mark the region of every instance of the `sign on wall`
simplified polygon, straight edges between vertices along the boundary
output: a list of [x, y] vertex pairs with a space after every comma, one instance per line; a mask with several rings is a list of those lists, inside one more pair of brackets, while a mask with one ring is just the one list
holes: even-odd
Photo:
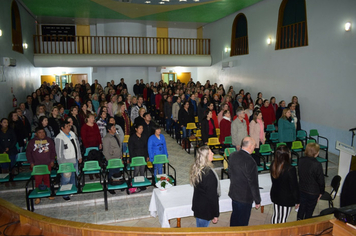
[[42, 25], [42, 29], [43, 41], [75, 41], [75, 37], [71, 37], [76, 35], [75, 26], [61, 25]]

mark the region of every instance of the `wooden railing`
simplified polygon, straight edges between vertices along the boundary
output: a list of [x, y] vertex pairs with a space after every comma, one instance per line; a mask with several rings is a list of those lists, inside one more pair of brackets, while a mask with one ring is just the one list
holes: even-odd
[[280, 40], [278, 45], [276, 45], [280, 47], [277, 49], [291, 48], [295, 47], [306, 46], [308, 45], [307, 36], [307, 30], [306, 23], [304, 20], [303, 22], [299, 22], [294, 24], [283, 26], [281, 28], [280, 35]]
[[231, 56], [236, 55], [243, 55], [248, 54], [248, 40], [247, 36], [243, 36], [243, 37], [236, 38], [233, 40], [234, 46], [233, 44], [232, 49]]
[[210, 39], [177, 38], [140, 37], [112, 36], [61, 36], [39, 35], [34, 35], [34, 53], [37, 54], [148, 54], [183, 55], [210, 55]]
[[132, 227], [125, 227], [105, 225], [98, 225], [57, 219], [44, 216], [25, 210], [10, 203], [0, 198], [0, 225], [2, 225], [3, 234], [16, 235], [48, 235], [55, 236], [72, 235], [74, 236], [79, 235], [102, 236], [106, 235], [113, 236], [151, 236], [149, 235], [164, 236], [172, 235], [189, 236], [224, 235], [227, 236], [261, 236], [290, 235], [315, 235], [324, 232], [324, 235], [333, 235], [329, 232], [333, 229], [333, 224], [329, 221], [335, 218], [331, 215], [299, 221], [281, 224], [269, 225], [263, 225], [239, 227], [224, 227], [194, 228], [154, 228]]

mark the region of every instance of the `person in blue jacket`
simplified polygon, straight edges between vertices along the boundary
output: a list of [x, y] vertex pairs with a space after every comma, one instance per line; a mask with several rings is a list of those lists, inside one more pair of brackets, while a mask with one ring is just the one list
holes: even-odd
[[285, 108], [283, 111], [281, 118], [278, 121], [278, 130], [279, 142], [283, 142], [287, 144], [288, 148], [291, 148], [292, 142], [296, 140], [296, 131], [294, 121], [295, 120], [291, 119], [291, 113], [289, 108]]
[[[148, 148], [148, 152], [150, 161], [152, 162], [154, 161], [154, 157], [155, 155], [164, 154], [168, 156], [168, 155], [165, 138], [161, 133], [161, 129], [158, 125], [153, 127], [154, 134], [149, 137], [147, 146]], [[158, 174], [162, 174], [162, 170], [163, 164], [155, 164], [154, 167], [154, 173], [155, 177]]]

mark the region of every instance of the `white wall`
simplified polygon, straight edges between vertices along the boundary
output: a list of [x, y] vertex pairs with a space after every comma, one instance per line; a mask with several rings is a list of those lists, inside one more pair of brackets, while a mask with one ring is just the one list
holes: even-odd
[[121, 78], [124, 78], [128, 88], [129, 93], [133, 94], [133, 86], [136, 82], [136, 79], [143, 79], [144, 83], [148, 82], [148, 68], [146, 67], [97, 67], [95, 72], [93, 71], [92, 77], [93, 81], [97, 78], [100, 84], [104, 87], [106, 86], [106, 82], [110, 82], [111, 80], [115, 80], [115, 84], [119, 83]]
[[8, 57], [16, 59], [17, 64], [16, 67], [0, 67], [0, 72], [4, 71], [4, 73], [0, 73], [0, 80], [6, 79], [6, 82], [0, 82], [0, 93], [2, 96], [0, 100], [0, 117], [7, 117], [10, 111], [14, 109], [12, 106], [12, 98], [11, 87], [13, 87], [13, 91], [19, 102], [26, 102], [26, 96], [31, 94], [40, 84], [40, 70], [35, 68], [33, 65], [33, 54], [32, 37], [35, 33], [36, 35], [35, 20], [18, 4], [20, 12], [23, 43], [28, 43], [28, 49], [24, 49], [24, 54], [19, 53], [12, 50], [11, 18], [11, 5], [12, 1], [0, 1], [0, 28], [2, 31], [2, 35], [0, 38], [0, 65], [2, 64], [2, 57]]
[[[329, 138], [332, 152], [337, 152], [334, 148], [336, 139], [351, 144], [351, 133], [347, 130], [356, 126], [354, 104], [356, 100], [356, 95], [355, 91], [356, 85], [355, 75], [356, 49], [355, 45], [356, 33], [355, 29], [345, 33], [343, 26], [348, 20], [356, 24], [356, 17], [354, 13], [356, 6], [356, 1], [350, 0], [339, 0], [336, 6], [333, 0], [320, 0], [306, 1], [307, 7], [307, 14], [309, 46], [292, 49], [280, 50], [274, 50], [275, 44], [276, 30], [280, 0], [266, 0], [240, 11], [245, 14], [248, 21], [249, 55], [230, 57], [223, 52], [226, 46], [230, 47], [231, 31], [233, 21], [238, 12], [213, 23], [204, 26], [204, 38], [210, 38], [213, 66], [206, 68], [198, 68], [198, 79], [202, 81], [209, 79], [214, 82], [222, 83], [226, 86], [234, 85], [235, 91], [243, 88], [256, 98], [257, 92], [262, 91], [265, 98], [276, 97], [278, 101], [283, 100], [290, 101], [293, 95], [298, 95], [301, 108], [302, 128], [308, 131], [312, 128], [318, 128], [320, 134]], [[222, 59], [226, 61], [233, 61], [235, 66], [231, 68], [222, 70], [221, 63]], [[272, 45], [267, 45], [266, 41], [268, 37], [272, 37], [273, 41]]]
[[197, 38], [197, 29], [187, 29], [173, 28], [169, 28], [168, 31], [168, 37], [173, 38]]

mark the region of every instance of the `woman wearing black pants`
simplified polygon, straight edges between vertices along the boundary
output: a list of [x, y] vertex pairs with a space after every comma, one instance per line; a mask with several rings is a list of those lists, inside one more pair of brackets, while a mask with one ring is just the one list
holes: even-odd
[[299, 210], [297, 216], [297, 220], [301, 220], [311, 218], [316, 205], [318, 201], [324, 192], [325, 187], [325, 183], [322, 166], [316, 159], [319, 154], [319, 145], [315, 143], [309, 143], [306, 147], [305, 153], [305, 157], [300, 158], [299, 163], [298, 171], [299, 177], [300, 201], [300, 205]]

